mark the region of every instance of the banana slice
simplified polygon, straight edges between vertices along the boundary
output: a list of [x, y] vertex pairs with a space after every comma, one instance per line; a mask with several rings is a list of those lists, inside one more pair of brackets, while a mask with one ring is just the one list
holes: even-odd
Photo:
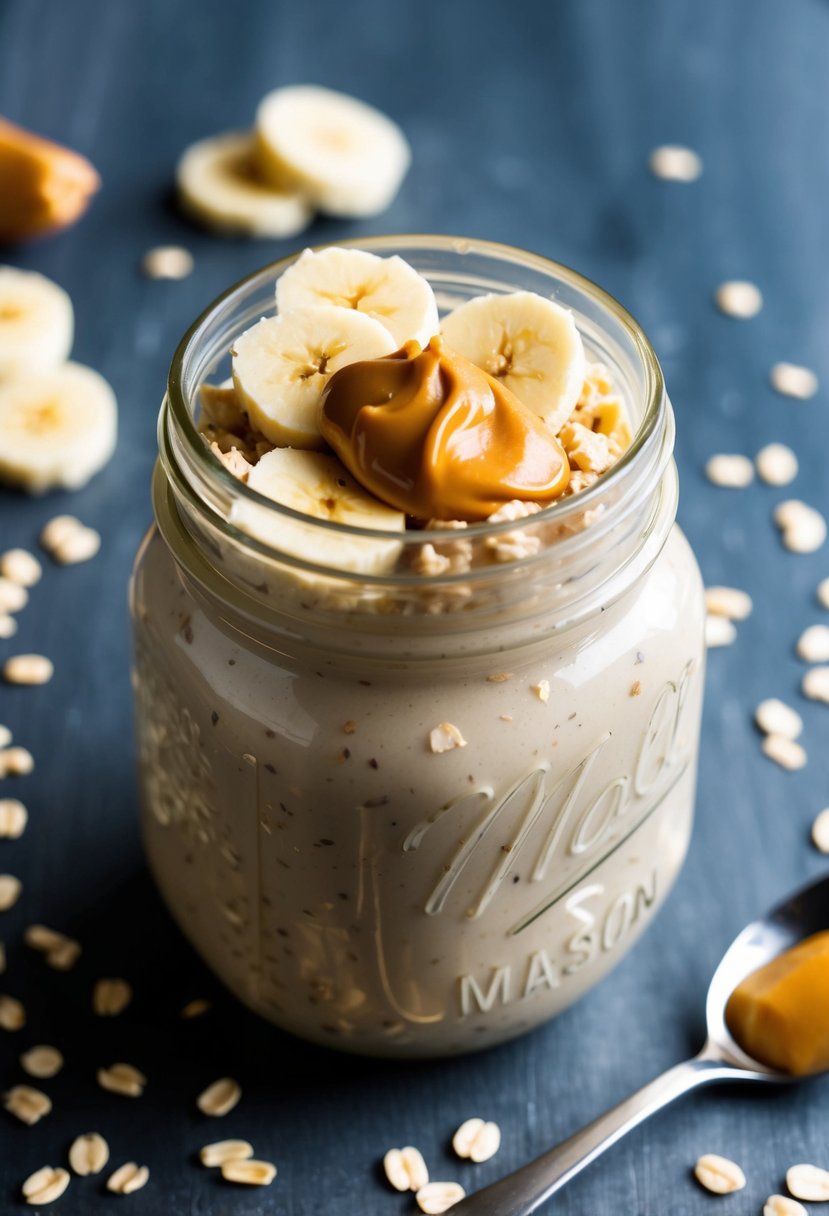
[[380, 322], [391, 334], [399, 349], [406, 341], [415, 340], [423, 349], [439, 329], [437, 305], [430, 284], [399, 256], [384, 258], [362, 250], [330, 247], [318, 252], [308, 249], [285, 271], [277, 282], [276, 297], [279, 311], [329, 304], [360, 311]]
[[309, 225], [313, 212], [301, 194], [291, 190], [280, 190], [262, 180], [256, 170], [253, 137], [246, 133], [228, 133], [202, 140], [190, 146], [181, 157], [176, 171], [177, 185], [182, 205], [195, 219], [220, 232], [261, 237], [284, 238], [294, 236]]
[[67, 363], [57, 369], [39, 376], [29, 376], [4, 383], [0, 388], [0, 479], [36, 494], [53, 487], [80, 488], [109, 460], [116, 444], [117, 410], [115, 397], [107, 381], [95, 371], [75, 363]]
[[459, 307], [443, 319], [441, 329], [447, 345], [505, 384], [525, 405], [544, 420], [556, 434], [575, 408], [584, 384], [586, 365], [583, 344], [571, 312], [531, 291], [504, 295], [486, 295], [474, 298]]
[[261, 320], [237, 338], [233, 350], [233, 379], [241, 404], [255, 427], [274, 443], [302, 448], [316, 448], [324, 446], [317, 419], [320, 396], [330, 376], [341, 367], [353, 362], [388, 355], [396, 349], [395, 341], [382, 324], [361, 312], [332, 305], [322, 305], [318, 307], [299, 309]]
[[64, 364], [53, 371], [0, 383], [0, 479], [38, 495], [57, 486], [73, 491], [85, 484], [112, 457], [118, 426], [118, 412], [114, 394], [103, 376], [79, 364]]
[[258, 158], [263, 176], [279, 188], [301, 190], [320, 211], [332, 215], [350, 217], [376, 215], [386, 208], [397, 192], [411, 160], [410, 148], [400, 128], [381, 112], [349, 96], [315, 86], [294, 86], [275, 90], [261, 100], [256, 117]]
[[0, 380], [9, 377], [43, 373], [64, 362], [69, 354], [73, 340], [74, 320], [72, 303], [67, 293], [55, 283], [40, 274], [3, 265], [0, 269]]
[[[387, 506], [363, 490], [334, 456], [282, 447], [265, 454], [249, 473], [248, 486], [276, 502], [317, 519], [385, 532], [402, 532], [406, 529], [404, 513]], [[283, 552], [314, 563], [363, 574], [381, 574], [394, 566], [402, 547], [399, 540], [337, 535], [321, 535], [323, 529], [280, 515], [274, 511], [245, 502], [237, 502], [230, 517], [239, 528]]]

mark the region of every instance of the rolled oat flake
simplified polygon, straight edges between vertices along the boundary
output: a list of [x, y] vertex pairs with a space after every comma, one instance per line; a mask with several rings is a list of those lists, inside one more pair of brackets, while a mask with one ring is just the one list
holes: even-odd
[[806, 697], [812, 700], [819, 701], [829, 704], [829, 666], [819, 666], [812, 668], [804, 674], [801, 684], [801, 690]]
[[701, 158], [694, 150], [681, 145], [663, 145], [653, 149], [649, 157], [649, 167], [654, 176], [664, 180], [686, 183], [693, 182], [699, 178], [703, 169]]
[[235, 1159], [225, 1161], [221, 1166], [221, 1177], [226, 1181], [249, 1186], [266, 1186], [272, 1183], [277, 1174], [277, 1168], [273, 1163], [260, 1160], [248, 1159]]
[[808, 1216], [806, 1209], [797, 1200], [777, 1194], [773, 1194], [767, 1200], [763, 1209], [763, 1216]]
[[813, 1165], [804, 1163], [795, 1165], [789, 1168], [786, 1174], [786, 1183], [791, 1195], [798, 1199], [810, 1202], [824, 1202], [829, 1201], [829, 1171]]
[[761, 291], [754, 283], [744, 280], [733, 280], [722, 283], [715, 292], [715, 302], [720, 311], [729, 316], [739, 319], [748, 319], [754, 317], [761, 311], [763, 304], [763, 299]]
[[221, 1078], [210, 1085], [197, 1097], [197, 1106], [203, 1114], [215, 1117], [221, 1117], [229, 1113], [237, 1104], [241, 1097], [241, 1089], [237, 1081], [231, 1078]]
[[763, 739], [762, 750], [765, 755], [786, 770], [795, 771], [804, 767], [807, 762], [807, 755], [804, 749], [800, 744], [793, 740], [777, 734], [769, 734]]
[[792, 449], [782, 443], [771, 443], [760, 450], [755, 457], [755, 463], [758, 476], [767, 484], [777, 486], [783, 486], [791, 483], [796, 477], [799, 470], [798, 460]]
[[755, 711], [755, 721], [759, 729], [767, 735], [777, 735], [790, 740], [796, 740], [802, 732], [803, 726], [803, 720], [798, 712], [777, 698], [770, 698], [760, 702]]
[[698, 1159], [694, 1168], [694, 1174], [697, 1180], [705, 1189], [717, 1194], [728, 1194], [744, 1188], [746, 1184], [746, 1179], [744, 1173], [739, 1165], [729, 1159], [717, 1154], [705, 1154]]
[[814, 372], [805, 367], [781, 361], [773, 366], [770, 373], [770, 382], [773, 389], [782, 395], [804, 400], [809, 399], [815, 395], [818, 389], [818, 379]]
[[466, 1192], [462, 1186], [455, 1182], [434, 1181], [427, 1184], [418, 1190], [416, 1197], [416, 1201], [420, 1209], [429, 1216], [439, 1216], [461, 1201], [465, 1196]]
[[109, 1147], [105, 1139], [98, 1132], [80, 1134], [73, 1142], [69, 1150], [69, 1162], [72, 1169], [79, 1176], [97, 1175], [102, 1170], [109, 1160]]
[[140, 1166], [134, 1162], [127, 1162], [114, 1171], [107, 1181], [106, 1186], [109, 1191], [120, 1194], [129, 1194], [143, 1187], [149, 1179], [149, 1169], [145, 1166]]
[[705, 466], [705, 472], [708, 479], [712, 484], [725, 488], [743, 488], [749, 485], [754, 479], [754, 464], [749, 458], [741, 454], [729, 454], [721, 453], [711, 456]]
[[70, 1175], [65, 1169], [46, 1166], [38, 1170], [27, 1178], [22, 1186], [22, 1193], [28, 1204], [37, 1206], [49, 1204], [60, 1197], [68, 1187], [70, 1180]]
[[796, 647], [798, 657], [809, 663], [823, 663], [829, 661], [829, 626], [818, 624], [808, 628], [801, 634]]

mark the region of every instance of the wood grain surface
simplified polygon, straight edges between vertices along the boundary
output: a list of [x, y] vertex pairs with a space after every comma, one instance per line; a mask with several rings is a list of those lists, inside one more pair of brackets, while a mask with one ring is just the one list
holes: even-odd
[[[262, 0], [3, 0], [0, 4], [0, 113], [86, 152], [105, 182], [86, 220], [62, 236], [0, 256], [52, 276], [72, 293], [78, 318], [75, 357], [103, 371], [119, 394], [121, 427], [117, 457], [83, 492], [32, 500], [0, 493], [0, 545], [34, 546], [43, 521], [68, 509], [103, 532], [101, 556], [75, 569], [47, 568], [12, 642], [0, 642], [0, 655], [35, 649], [55, 659], [56, 677], [45, 689], [0, 688], [0, 718], [37, 757], [36, 773], [2, 789], [28, 803], [31, 824], [21, 841], [0, 843], [0, 869], [23, 878], [23, 897], [0, 921], [10, 960], [0, 986], [26, 1002], [27, 1029], [0, 1035], [0, 1085], [24, 1081], [17, 1054], [35, 1042], [55, 1043], [67, 1056], [64, 1072], [44, 1083], [55, 1110], [34, 1129], [0, 1119], [0, 1212], [19, 1210], [19, 1183], [41, 1164], [60, 1165], [75, 1134], [98, 1129], [110, 1140], [113, 1164], [132, 1159], [151, 1168], [149, 1186], [125, 1200], [106, 1194], [102, 1179], [75, 1179], [55, 1210], [85, 1216], [124, 1204], [134, 1216], [403, 1213], [414, 1205], [384, 1186], [377, 1163], [387, 1146], [417, 1143], [439, 1177], [455, 1177], [472, 1190], [544, 1149], [699, 1045], [705, 987], [721, 951], [747, 919], [826, 866], [808, 841], [812, 816], [829, 802], [829, 709], [802, 701], [794, 643], [802, 628], [824, 618], [813, 591], [829, 570], [829, 549], [808, 558], [783, 551], [770, 519], [773, 503], [793, 493], [827, 511], [829, 431], [829, 4], [824, 0], [420, 0], [310, 0], [304, 5]], [[305, 80], [347, 90], [379, 105], [401, 121], [414, 147], [413, 168], [394, 206], [372, 223], [316, 222], [309, 242], [395, 231], [450, 232], [511, 242], [571, 264], [615, 293], [646, 327], [662, 360], [677, 415], [682, 520], [708, 580], [747, 588], [757, 605], [732, 648], [710, 655], [696, 834], [684, 873], [656, 924], [607, 981], [559, 1020], [527, 1038], [477, 1058], [403, 1065], [347, 1059], [291, 1041], [240, 1008], [203, 969], [170, 921], [146, 873], [137, 835], [126, 591], [132, 556], [150, 521], [149, 478], [155, 454], [155, 421], [173, 348], [189, 322], [226, 285], [291, 249], [284, 243], [222, 240], [191, 227], [170, 201], [173, 164], [190, 140], [250, 123], [257, 99], [272, 86]], [[799, 1160], [829, 1165], [829, 1084], [772, 1093], [735, 1089], [698, 1095], [639, 1130], [555, 1198], [560, 1213], [752, 1213], [782, 1184], [786, 1167]], [[771, 439], [792, 443], [802, 463], [794, 488], [718, 491], [701, 474], [714, 451], [752, 453]], [[808, 767], [790, 775], [763, 759], [751, 717], [756, 701], [771, 694], [787, 699], [804, 713]], [[201, 1144], [233, 1133], [280, 1166], [272, 1189], [246, 1192], [223, 1185], [194, 1161]], [[81, 939], [84, 957], [70, 976], [53, 972], [21, 944], [22, 927], [39, 920]], [[454, 1162], [448, 1141], [458, 1122], [474, 1113], [498, 1120], [504, 1131], [500, 1154], [480, 1167]], [[749, 1176], [745, 1193], [713, 1201], [690, 1178], [694, 1160], [708, 1150], [736, 1158]], [[702, 155], [705, 173], [692, 186], [659, 182], [647, 171], [649, 149], [662, 142], [686, 142]], [[755, 321], [734, 322], [712, 306], [715, 285], [732, 276], [756, 280], [767, 303]], [[780, 398], [768, 387], [768, 370], [778, 358], [813, 366], [825, 386], [810, 404]], [[181, 242], [195, 254], [195, 274], [179, 283], [147, 281], [138, 266], [147, 248]], [[206, 1120], [194, 1107], [198, 1091], [222, 1074], [239, 1079], [244, 1096], [231, 1121]], [[99, 975], [126, 975], [136, 998], [121, 1019], [92, 1018], [90, 988]], [[138, 1065], [150, 1082], [137, 1102], [102, 1094], [94, 1069], [119, 1059]], [[177, 1010], [201, 994], [215, 1001], [209, 1017], [183, 1024]]]

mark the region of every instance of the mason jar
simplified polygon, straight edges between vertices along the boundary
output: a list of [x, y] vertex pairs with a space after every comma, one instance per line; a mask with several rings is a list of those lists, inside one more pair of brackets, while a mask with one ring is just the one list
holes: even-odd
[[[274, 283], [292, 259], [264, 268], [219, 297], [193, 326], [175, 353], [158, 425], [160, 456], [153, 479], [154, 524], [139, 551], [131, 589], [143, 835], [151, 871], [175, 920], [210, 967], [251, 1008], [291, 1033], [343, 1050], [386, 1055], [440, 1055], [487, 1047], [537, 1026], [579, 998], [619, 961], [654, 917], [682, 866], [691, 833], [703, 679], [703, 595], [697, 563], [675, 520], [674, 419], [656, 357], [640, 327], [614, 299], [570, 269], [514, 248], [438, 236], [365, 239], [358, 245], [380, 255], [400, 254], [431, 282], [442, 312], [485, 292], [534, 291], [572, 309], [589, 356], [607, 367], [630, 412], [635, 437], [620, 461], [592, 486], [529, 517], [401, 534], [394, 572], [359, 576], [330, 562], [332, 536], [352, 542], [378, 534], [307, 518], [308, 552], [279, 548], [280, 521], [298, 517], [234, 478], [205, 445], [194, 420], [200, 383], [227, 376], [232, 340], [273, 306]], [[271, 544], [237, 526], [250, 510], [269, 512]], [[449, 561], [423, 564], [424, 542]]]

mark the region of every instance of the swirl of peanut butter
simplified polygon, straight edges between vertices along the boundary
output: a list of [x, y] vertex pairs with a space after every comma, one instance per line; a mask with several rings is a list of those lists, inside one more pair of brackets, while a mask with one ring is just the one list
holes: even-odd
[[322, 395], [319, 424], [323, 436], [355, 478], [379, 499], [419, 519], [482, 521], [505, 503], [517, 499], [546, 505], [562, 494], [571, 473], [565, 450], [543, 422], [498, 381], [461, 356], [444, 349], [440, 338], [434, 338], [424, 351], [413, 341], [391, 356], [347, 364], [330, 377]]

